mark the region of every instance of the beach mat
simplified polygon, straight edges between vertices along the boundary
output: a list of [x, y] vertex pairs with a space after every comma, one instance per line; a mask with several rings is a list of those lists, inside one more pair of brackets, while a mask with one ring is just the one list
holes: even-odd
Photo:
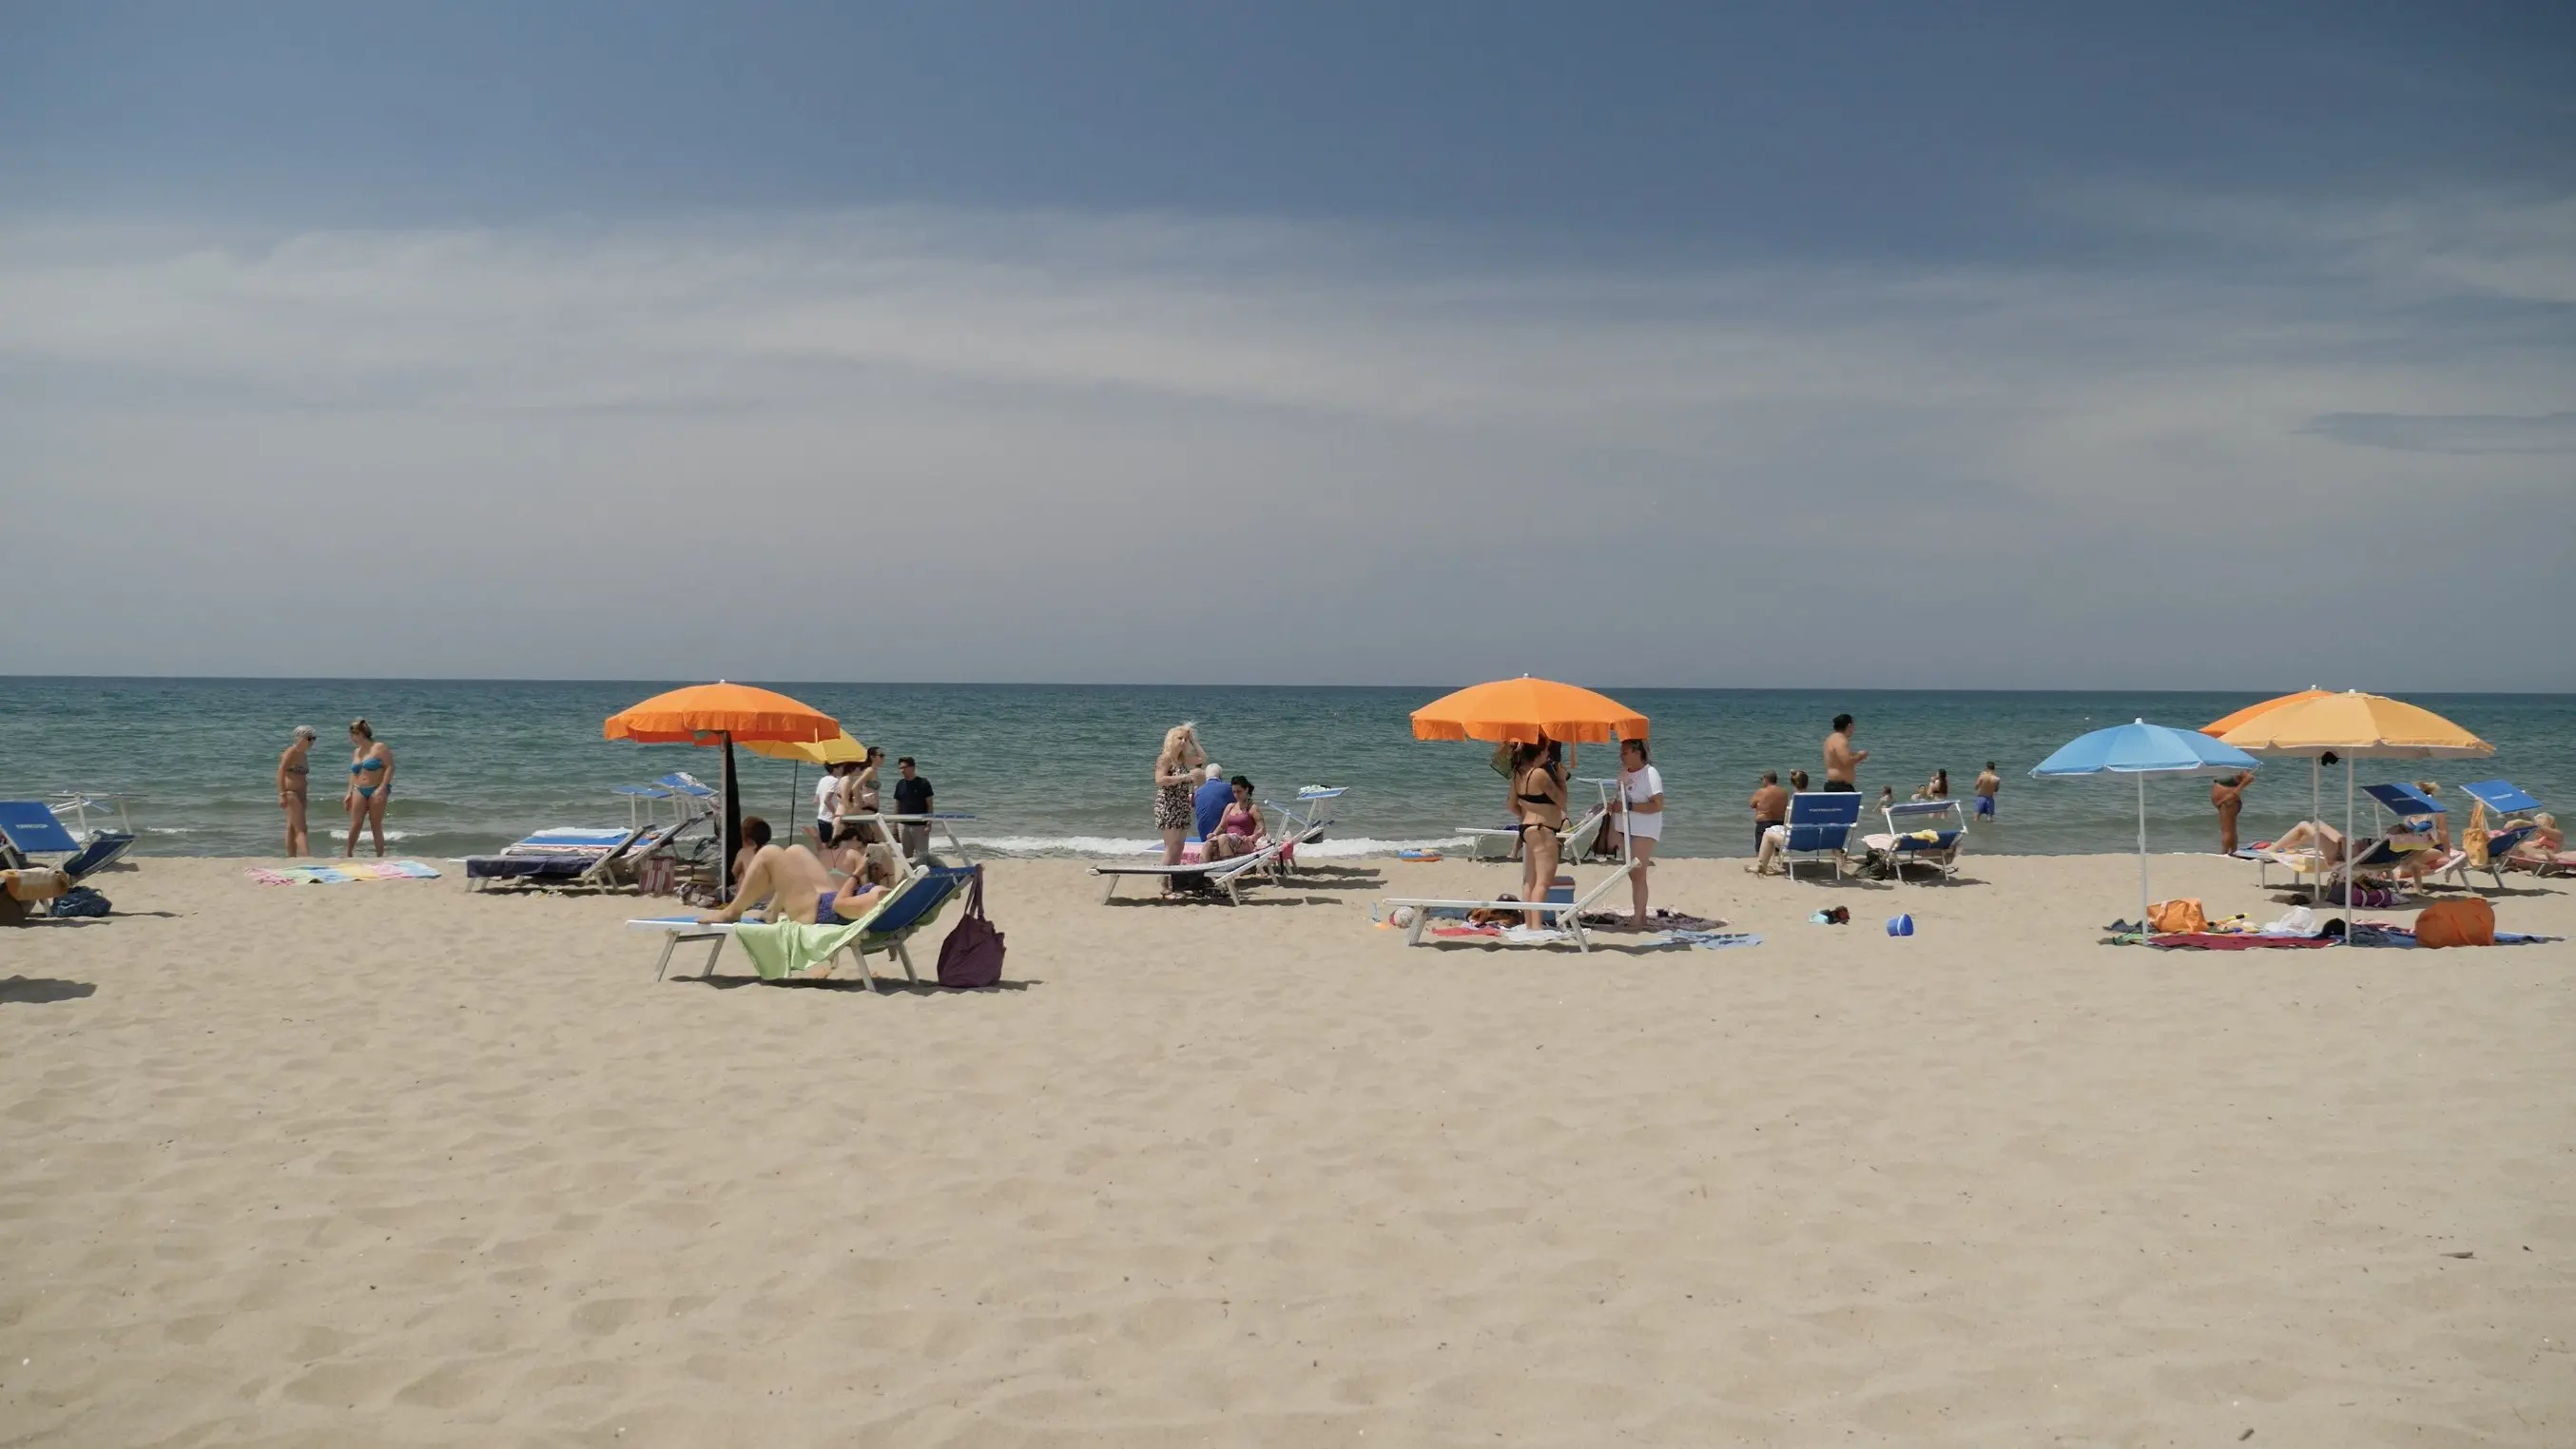
[[344, 861], [334, 865], [291, 866], [279, 868], [253, 867], [245, 872], [258, 884], [268, 886], [311, 884], [332, 885], [373, 881], [437, 879], [442, 875], [438, 870], [412, 860], [379, 860], [375, 861]]

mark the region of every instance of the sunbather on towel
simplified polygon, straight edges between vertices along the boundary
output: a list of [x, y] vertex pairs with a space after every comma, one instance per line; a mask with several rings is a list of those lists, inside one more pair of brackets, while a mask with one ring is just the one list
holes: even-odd
[[735, 922], [753, 909], [765, 907], [765, 917], [772, 921], [787, 919], [815, 925], [838, 894], [823, 861], [804, 845], [782, 847], [772, 843], [770, 827], [760, 817], [746, 817], [742, 823], [750, 859], [739, 871], [740, 885], [734, 898], [723, 909], [698, 916], [703, 923]]

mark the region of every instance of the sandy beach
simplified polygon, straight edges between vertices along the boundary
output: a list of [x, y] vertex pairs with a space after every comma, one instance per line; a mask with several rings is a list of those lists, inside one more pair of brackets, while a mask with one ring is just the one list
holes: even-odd
[[[1512, 867], [1344, 861], [1241, 907], [1102, 902], [1078, 864], [999, 862], [989, 892], [1010, 947], [1008, 989], [972, 994], [753, 984], [735, 951], [715, 985], [652, 978], [657, 944], [620, 923], [668, 907], [621, 898], [474, 898], [454, 868], [440, 881], [264, 889], [235, 860], [150, 859], [100, 879], [119, 916], [0, 933], [0, 1443], [79, 1445], [1700, 1445], [2568, 1445], [2576, 1421], [2576, 947], [2193, 954], [2097, 946], [2101, 923], [2136, 910], [2130, 858], [1970, 858], [1959, 886], [1789, 885], [1714, 859], [1659, 867], [1657, 898], [1765, 934], [1761, 947], [1696, 953], [1406, 947], [1368, 919], [1375, 897], [1504, 887]], [[2159, 857], [2155, 892], [2271, 917], [2250, 865]], [[2522, 876], [2497, 903], [2505, 928], [2576, 936], [2576, 895]], [[1851, 905], [1850, 928], [1806, 923], [1824, 903]], [[1919, 934], [1892, 940], [1877, 923], [1903, 907]]]

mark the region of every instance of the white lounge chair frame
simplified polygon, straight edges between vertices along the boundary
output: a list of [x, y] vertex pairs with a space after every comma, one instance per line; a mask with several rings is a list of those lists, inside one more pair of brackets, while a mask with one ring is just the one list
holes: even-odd
[[1460, 900], [1417, 898], [1387, 898], [1379, 903], [1384, 907], [1412, 907], [1415, 913], [1406, 935], [1407, 946], [1419, 945], [1433, 919], [1432, 910], [1490, 910], [1555, 915], [1558, 925], [1570, 934], [1580, 952], [1590, 951], [1589, 935], [1582, 923], [1581, 914], [1615, 887], [1627, 882], [1634, 861], [1628, 860], [1585, 893], [1568, 902], [1526, 902], [1510, 900]]
[[[1865, 848], [1886, 853], [1893, 863], [1893, 880], [1902, 885], [1904, 866], [1919, 863], [1935, 869], [1937, 878], [1955, 877], [1958, 861], [1968, 840], [1967, 819], [1962, 801], [1954, 799], [1897, 803], [1880, 808], [1887, 825], [1886, 833], [1861, 837]], [[1914, 830], [1946, 828], [1923, 824], [1945, 813], [1953, 819], [1957, 833], [1946, 850], [1899, 850], [1898, 839]], [[1901, 828], [1898, 823], [1900, 816], [1916, 823]]]
[[1119, 883], [1125, 878], [1151, 876], [1198, 878], [1223, 889], [1228, 904], [1240, 905], [1240, 889], [1247, 878], [1268, 873], [1275, 868], [1287, 840], [1277, 839], [1248, 854], [1218, 861], [1164, 865], [1093, 865], [1090, 873], [1108, 879], [1104, 904], [1115, 899]]

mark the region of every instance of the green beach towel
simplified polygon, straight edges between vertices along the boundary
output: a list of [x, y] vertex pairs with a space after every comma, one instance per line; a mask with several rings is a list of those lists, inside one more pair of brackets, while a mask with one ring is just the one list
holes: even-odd
[[785, 920], [774, 924], [744, 923], [735, 927], [733, 934], [751, 960], [760, 979], [770, 981], [803, 974], [829, 961], [835, 953], [855, 942], [866, 929], [865, 922], [820, 926]]

